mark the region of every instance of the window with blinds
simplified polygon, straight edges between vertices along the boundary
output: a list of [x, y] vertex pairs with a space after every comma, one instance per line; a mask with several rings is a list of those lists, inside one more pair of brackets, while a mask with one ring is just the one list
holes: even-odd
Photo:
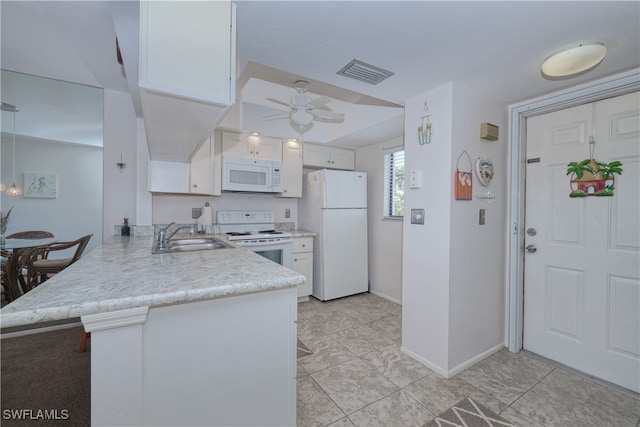
[[389, 218], [394, 218], [399, 219], [403, 217], [404, 207], [404, 150], [396, 150], [398, 151], [389, 152], [384, 155], [384, 217]]

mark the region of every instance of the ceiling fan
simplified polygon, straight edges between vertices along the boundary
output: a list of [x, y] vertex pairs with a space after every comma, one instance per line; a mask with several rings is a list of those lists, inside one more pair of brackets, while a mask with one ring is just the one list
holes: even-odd
[[261, 117], [265, 120], [289, 119], [293, 129], [302, 134], [310, 130], [314, 125], [314, 121], [318, 121], [326, 123], [343, 123], [345, 114], [333, 112], [327, 105], [332, 100], [326, 96], [322, 96], [315, 98], [305, 92], [309, 86], [309, 82], [302, 80], [298, 80], [294, 84], [297, 93], [291, 97], [290, 103], [271, 98], [267, 98], [269, 101], [289, 107], [290, 111], [281, 112]]

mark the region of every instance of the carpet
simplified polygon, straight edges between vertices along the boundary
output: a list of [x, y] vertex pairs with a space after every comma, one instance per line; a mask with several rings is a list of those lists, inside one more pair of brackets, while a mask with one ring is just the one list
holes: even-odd
[[466, 398], [439, 415], [433, 420], [423, 427], [517, 427], [489, 409], [479, 404], [470, 398]]
[[3, 427], [16, 426], [90, 426], [90, 352], [79, 353], [77, 349], [82, 327], [70, 328], [0, 340], [0, 391], [1, 423]]

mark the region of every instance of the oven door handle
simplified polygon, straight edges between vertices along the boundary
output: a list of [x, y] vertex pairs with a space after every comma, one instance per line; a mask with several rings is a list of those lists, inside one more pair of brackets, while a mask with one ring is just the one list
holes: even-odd
[[242, 242], [238, 241], [232, 242], [242, 247], [250, 247], [265, 246], [282, 245], [286, 245], [292, 243], [292, 240], [282, 240], [278, 241], [248, 241]]

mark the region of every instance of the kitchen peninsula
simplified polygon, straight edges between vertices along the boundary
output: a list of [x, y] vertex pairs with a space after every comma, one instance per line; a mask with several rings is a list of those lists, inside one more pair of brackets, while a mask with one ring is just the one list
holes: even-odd
[[91, 425], [296, 425], [296, 347], [297, 285], [304, 283], [304, 276], [270, 261], [246, 249], [237, 248], [151, 255], [152, 237], [116, 237], [85, 255], [82, 259], [45, 283], [2, 309], [0, 319], [3, 328], [69, 318], [80, 317], [86, 330], [91, 333]]

